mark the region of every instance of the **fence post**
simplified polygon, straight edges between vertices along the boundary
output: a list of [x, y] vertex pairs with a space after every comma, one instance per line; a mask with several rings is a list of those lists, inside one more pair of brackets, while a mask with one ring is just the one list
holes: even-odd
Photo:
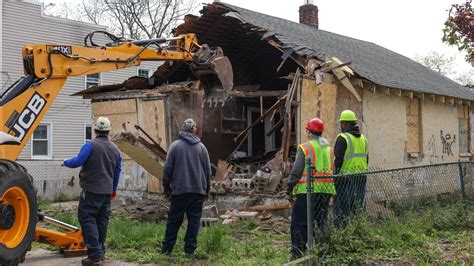
[[463, 170], [462, 163], [460, 162], [458, 162], [459, 174], [461, 189], [461, 193], [463, 202], [465, 203], [467, 199], [466, 193], [465, 190], [465, 182], [464, 178], [466, 174], [466, 170], [464, 168]]
[[311, 162], [311, 158], [308, 157], [306, 160], [307, 170], [307, 191], [306, 195], [307, 199], [307, 246], [308, 244], [307, 252], [307, 256], [306, 265], [311, 266], [312, 264], [312, 259], [313, 239], [313, 233], [314, 229], [313, 220], [313, 209], [314, 209], [312, 197], [313, 176], [312, 175], [313, 166]]

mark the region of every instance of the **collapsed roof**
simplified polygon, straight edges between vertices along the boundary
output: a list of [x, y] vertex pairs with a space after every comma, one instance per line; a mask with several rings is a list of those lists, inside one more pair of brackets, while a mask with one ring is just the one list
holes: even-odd
[[[315, 58], [323, 62], [332, 57], [336, 57], [345, 62], [352, 62], [351, 67], [356, 75], [377, 84], [390, 88], [441, 95], [470, 100], [474, 100], [474, 94], [459, 84], [437, 73], [406, 57], [373, 43], [360, 40], [329, 32], [306, 25], [267, 15], [220, 2], [207, 5], [203, 8], [201, 17], [188, 16], [183, 24], [176, 29], [176, 34], [191, 33], [196, 33], [201, 42], [216, 46], [221, 46], [234, 64], [233, 53], [237, 53], [239, 57], [253, 57], [258, 56], [257, 44], [249, 38], [244, 41], [238, 38], [242, 36], [242, 29], [246, 29], [247, 35], [254, 33], [262, 40], [277, 42], [283, 53], [306, 59]], [[251, 63], [244, 68], [249, 73], [253, 72]], [[235, 72], [236, 80], [243, 77]], [[240, 80], [236, 84], [246, 85], [244, 81]]]

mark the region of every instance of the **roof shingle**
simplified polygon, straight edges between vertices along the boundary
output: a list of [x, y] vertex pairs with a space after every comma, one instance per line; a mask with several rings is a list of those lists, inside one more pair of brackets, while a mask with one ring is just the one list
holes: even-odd
[[326, 56], [334, 56], [344, 61], [352, 61], [350, 67], [359, 75], [375, 83], [391, 88], [442, 95], [470, 100], [474, 100], [474, 94], [470, 90], [451, 80], [404, 56], [387, 49], [376, 44], [329, 32], [306, 25], [267, 15], [224, 3], [214, 3], [233, 10], [238, 13], [240, 20], [266, 30], [287, 47], [292, 48], [300, 55], [322, 59]]

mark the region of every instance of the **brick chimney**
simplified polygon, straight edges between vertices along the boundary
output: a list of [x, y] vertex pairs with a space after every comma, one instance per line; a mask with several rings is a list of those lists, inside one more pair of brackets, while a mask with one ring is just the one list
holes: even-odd
[[318, 28], [319, 23], [318, 22], [318, 10], [317, 6], [313, 5], [313, 0], [304, 0], [304, 5], [300, 6], [299, 9], [299, 22], [303, 24], [304, 24]]

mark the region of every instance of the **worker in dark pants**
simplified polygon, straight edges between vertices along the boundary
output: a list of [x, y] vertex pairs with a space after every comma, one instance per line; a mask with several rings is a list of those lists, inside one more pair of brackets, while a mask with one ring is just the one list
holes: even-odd
[[307, 236], [307, 179], [308, 167], [305, 160], [310, 157], [312, 166], [314, 167], [311, 175], [315, 177], [312, 185], [313, 212], [316, 223], [316, 238], [321, 242], [327, 240], [327, 227], [328, 211], [330, 199], [336, 192], [331, 176], [333, 171], [333, 160], [332, 151], [328, 141], [322, 137], [324, 126], [323, 122], [317, 118], [313, 118], [308, 123], [306, 127], [309, 141], [300, 145], [298, 150], [296, 159], [291, 170], [287, 193], [291, 200], [296, 195], [293, 205], [290, 230], [292, 243], [291, 254], [292, 260], [302, 256], [306, 250]]
[[171, 202], [167, 220], [167, 225], [161, 253], [171, 255], [176, 241], [178, 232], [186, 213], [188, 224], [184, 240], [185, 242], [184, 250], [187, 255], [193, 255], [197, 247], [197, 239], [204, 202], [210, 190], [211, 167], [208, 152], [204, 145], [196, 135], [197, 125], [192, 119], [186, 119], [183, 124], [179, 134], [179, 138], [170, 145], [164, 167], [163, 184], [165, 196], [170, 198]]
[[335, 173], [343, 176], [336, 177], [335, 183], [337, 194], [334, 200], [334, 222], [337, 227], [343, 226], [350, 215], [363, 208], [363, 204], [365, 196], [366, 184], [366, 177], [363, 173], [368, 170], [368, 140], [360, 131], [360, 129], [356, 122], [357, 118], [354, 111], [346, 110], [341, 113], [340, 117], [341, 129], [342, 133], [337, 136], [334, 150], [335, 160]]
[[77, 156], [70, 159], [64, 160], [63, 165], [70, 168], [82, 167], [79, 176], [82, 190], [78, 207], [78, 217], [81, 227], [85, 244], [87, 248], [88, 257], [82, 260], [82, 265], [95, 265], [99, 264], [105, 260], [105, 244], [110, 212], [110, 208], [111, 200], [115, 199], [121, 168], [121, 164], [122, 160], [120, 152], [116, 145], [109, 140], [108, 136], [111, 129], [111, 124], [108, 118], [104, 117], [99, 117], [95, 123], [94, 128], [96, 138], [85, 143]]

